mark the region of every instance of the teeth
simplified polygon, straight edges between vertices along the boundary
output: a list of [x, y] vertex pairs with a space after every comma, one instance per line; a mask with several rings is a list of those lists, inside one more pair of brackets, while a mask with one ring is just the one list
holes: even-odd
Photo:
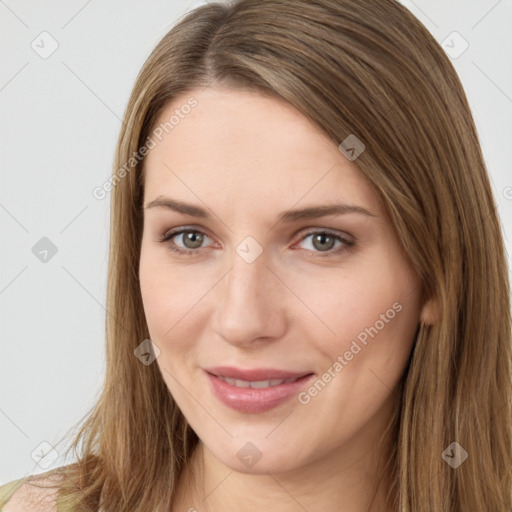
[[288, 383], [296, 381], [300, 377], [287, 379], [276, 379], [260, 381], [248, 381], [226, 377], [218, 376], [218, 378], [226, 382], [231, 385], [238, 387], [245, 388], [251, 387], [252, 388], [259, 389], [266, 388], [279, 385], [284, 383]]
[[[276, 381], [265, 380], [267, 381], [251, 381], [250, 383], [250, 387], [259, 389], [260, 388], [267, 388], [273, 385], [274, 386], [281, 383], [282, 382], [278, 380]], [[271, 384], [271, 382], [274, 382], [274, 384]]]

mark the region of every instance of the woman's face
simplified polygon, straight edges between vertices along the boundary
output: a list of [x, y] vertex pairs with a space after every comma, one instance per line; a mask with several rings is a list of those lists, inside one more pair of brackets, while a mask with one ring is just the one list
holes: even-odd
[[[223, 465], [242, 472], [287, 471], [332, 456], [358, 458], [380, 432], [394, 410], [394, 390], [404, 370], [422, 313], [419, 282], [401, 247], [379, 198], [351, 160], [307, 119], [286, 103], [252, 92], [207, 88], [177, 97], [160, 116], [145, 163], [144, 226], [140, 264], [140, 285], [150, 337], [160, 351], [156, 361], [172, 396], [203, 443]], [[330, 207], [334, 214], [316, 210]]]

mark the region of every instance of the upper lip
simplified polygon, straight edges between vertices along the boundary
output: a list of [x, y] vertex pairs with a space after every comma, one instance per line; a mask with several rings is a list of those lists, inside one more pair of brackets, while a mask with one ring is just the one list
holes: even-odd
[[233, 367], [223, 366], [206, 368], [205, 371], [216, 376], [231, 378], [248, 381], [259, 381], [298, 378], [314, 373], [310, 371], [300, 371], [296, 372], [279, 369], [269, 368], [242, 369]]

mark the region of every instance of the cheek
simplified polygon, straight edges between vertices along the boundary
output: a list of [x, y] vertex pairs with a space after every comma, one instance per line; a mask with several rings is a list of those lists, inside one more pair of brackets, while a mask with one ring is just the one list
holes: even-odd
[[344, 373], [349, 374], [359, 372], [365, 367], [382, 370], [386, 378], [393, 379], [405, 363], [411, 349], [419, 318], [419, 304], [418, 289], [415, 275], [405, 264], [391, 266], [384, 268], [370, 265], [366, 266], [364, 272], [348, 272], [332, 280], [323, 282], [321, 286], [315, 286], [315, 292], [309, 289], [308, 304], [313, 311], [319, 312], [318, 316], [322, 323], [317, 319], [311, 320], [316, 327], [328, 326], [322, 330], [322, 336], [311, 337], [316, 340], [317, 348], [326, 356], [325, 363], [333, 364], [341, 356], [344, 360]]
[[209, 282], [207, 278], [198, 280], [197, 275], [185, 266], [170, 265], [164, 249], [158, 248], [146, 248], [143, 243], [139, 268], [140, 287], [146, 321], [151, 339], [160, 347], [163, 356], [168, 353], [187, 350], [191, 339], [197, 339], [197, 333], [194, 331], [199, 324], [195, 320], [207, 302], [202, 300], [208, 288]]
[[180, 299], [185, 297], [179, 293], [182, 285], [170, 271], [166, 270], [158, 251], [145, 245], [143, 240], [139, 270], [139, 276], [141, 293], [147, 325], [150, 333], [151, 339], [161, 347], [162, 341], [178, 320], [179, 309], [184, 306]]
[[[300, 401], [309, 405], [318, 417], [331, 417], [333, 409], [339, 411], [352, 411], [341, 423], [338, 418], [332, 422], [327, 422], [325, 427], [333, 438], [344, 436], [349, 432], [355, 432], [386, 404], [402, 375], [411, 350], [419, 316], [418, 298], [415, 287], [414, 275], [406, 272], [396, 273], [374, 271], [370, 271], [343, 276], [333, 284], [323, 288], [325, 293], [309, 295], [313, 302], [311, 308], [324, 313], [322, 320], [336, 333], [325, 336], [310, 337], [314, 346], [310, 353], [317, 356], [319, 379], [326, 383], [305, 389]], [[314, 325], [318, 326], [318, 319]]]
[[184, 332], [184, 327], [186, 323], [184, 316], [190, 308], [186, 302], [188, 294], [180, 293], [181, 283], [175, 282], [176, 277], [156, 263], [150, 254], [142, 252], [139, 272], [141, 293], [146, 321], [150, 339], [159, 347], [159, 355], [156, 361], [166, 385], [174, 398], [179, 400], [181, 387], [179, 383], [184, 380], [183, 376], [180, 371], [180, 365], [176, 366], [176, 362], [182, 362], [190, 350], [189, 341], [192, 337]]

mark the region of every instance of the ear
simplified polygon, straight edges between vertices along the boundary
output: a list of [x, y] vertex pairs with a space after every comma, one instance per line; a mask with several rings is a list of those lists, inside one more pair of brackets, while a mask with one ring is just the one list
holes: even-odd
[[438, 322], [439, 318], [439, 305], [438, 300], [434, 297], [432, 297], [426, 301], [421, 310], [420, 315], [420, 322], [421, 322], [427, 325], [432, 325]]

